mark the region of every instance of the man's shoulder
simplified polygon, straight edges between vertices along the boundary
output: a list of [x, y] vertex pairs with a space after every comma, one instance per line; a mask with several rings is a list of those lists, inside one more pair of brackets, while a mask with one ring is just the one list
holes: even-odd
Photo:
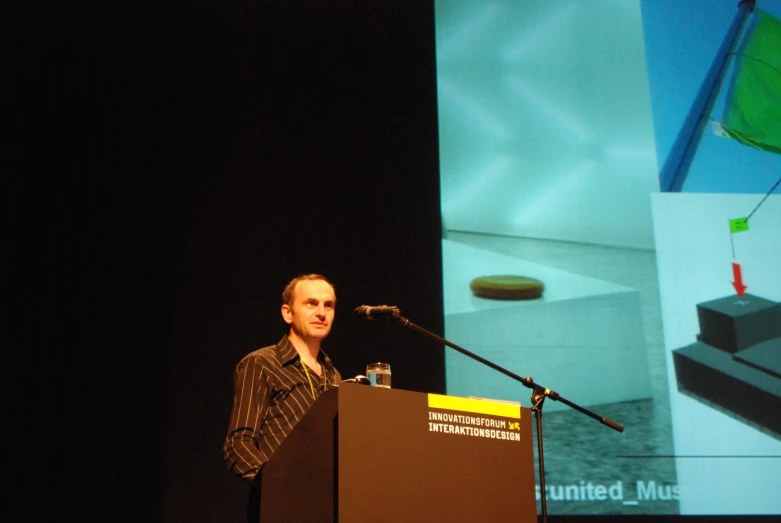
[[238, 366], [244, 366], [249, 364], [272, 365], [281, 365], [277, 344], [260, 348], [245, 355], [239, 362]]

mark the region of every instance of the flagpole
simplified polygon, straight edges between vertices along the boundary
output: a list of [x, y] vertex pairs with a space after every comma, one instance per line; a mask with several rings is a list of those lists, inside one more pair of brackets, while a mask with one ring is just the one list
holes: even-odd
[[663, 192], [680, 192], [684, 184], [694, 156], [698, 147], [710, 113], [713, 107], [727, 68], [728, 58], [735, 48], [745, 21], [755, 8], [755, 0], [741, 0], [738, 6], [739, 10], [702, 84], [665, 162], [660, 174], [660, 187]]

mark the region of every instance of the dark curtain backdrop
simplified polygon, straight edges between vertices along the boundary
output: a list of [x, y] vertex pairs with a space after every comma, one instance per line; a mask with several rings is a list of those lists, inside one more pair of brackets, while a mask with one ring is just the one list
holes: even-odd
[[301, 272], [321, 272], [336, 284], [338, 303], [336, 325], [324, 348], [346, 376], [362, 373], [370, 360], [386, 360], [394, 366], [394, 387], [444, 393], [443, 349], [434, 342], [393, 322], [360, 322], [351, 311], [360, 304], [395, 304], [411, 321], [443, 334], [433, 4], [421, 0], [237, 1], [172, 1], [6, 3], [3, 12], [2, 183], [8, 228], [7, 313], [15, 365], [5, 366], [8, 406], [20, 444], [6, 449], [21, 478], [4, 503], [24, 521], [56, 515], [68, 521], [244, 521], [246, 486], [227, 471], [220, 454], [232, 397], [232, 370], [243, 354], [277, 341], [286, 330], [279, 312], [281, 288]]

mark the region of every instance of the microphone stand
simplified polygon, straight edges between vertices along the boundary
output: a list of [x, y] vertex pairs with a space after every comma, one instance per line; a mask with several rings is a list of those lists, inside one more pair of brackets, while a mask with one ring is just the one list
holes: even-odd
[[535, 413], [539, 471], [541, 507], [542, 511], [542, 522], [547, 523], [547, 513], [546, 492], [544, 468], [542, 422], [542, 410], [545, 399], [549, 398], [554, 401], [558, 401], [586, 415], [619, 432], [625, 431], [623, 426], [605, 417], [600, 416], [564, 398], [557, 393], [534, 382], [531, 377], [524, 378], [465, 349], [415, 324], [395, 311], [392, 316], [394, 320], [402, 325], [448, 346], [477, 361], [519, 382], [528, 388], [532, 389], [531, 402], [531, 410]]

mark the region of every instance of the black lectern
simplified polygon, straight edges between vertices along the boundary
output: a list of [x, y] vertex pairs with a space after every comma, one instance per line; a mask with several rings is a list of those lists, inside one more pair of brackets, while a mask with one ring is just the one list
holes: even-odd
[[264, 468], [262, 479], [261, 523], [316, 522], [362, 523], [368, 520], [379, 523], [447, 521], [452, 522], [499, 521], [537, 522], [530, 409], [502, 403], [343, 383], [340, 387], [324, 393], [302, 419]]

